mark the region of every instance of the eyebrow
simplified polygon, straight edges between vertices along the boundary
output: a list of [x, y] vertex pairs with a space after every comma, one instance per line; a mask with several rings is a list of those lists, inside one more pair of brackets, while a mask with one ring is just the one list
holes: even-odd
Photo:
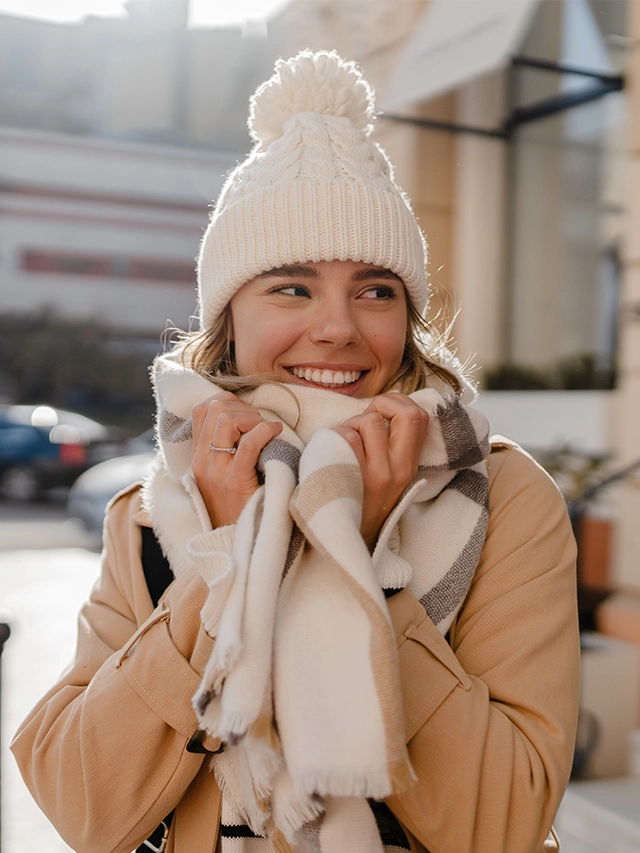
[[277, 277], [298, 278], [318, 278], [318, 272], [314, 267], [297, 264], [283, 266], [266, 271], [257, 276], [259, 278], [269, 277], [273, 276]]
[[[293, 264], [271, 269], [260, 274], [257, 278], [272, 277], [301, 278], [314, 279], [318, 278], [318, 272], [315, 267], [298, 264]], [[373, 268], [369, 267], [357, 271], [353, 276], [353, 281], [363, 281], [384, 279], [395, 280], [403, 284], [402, 278], [391, 270], [386, 268]]]
[[353, 275], [353, 280], [358, 281], [365, 281], [375, 279], [390, 279], [398, 281], [402, 284], [404, 283], [401, 277], [391, 270], [386, 268], [366, 268], [358, 271]]

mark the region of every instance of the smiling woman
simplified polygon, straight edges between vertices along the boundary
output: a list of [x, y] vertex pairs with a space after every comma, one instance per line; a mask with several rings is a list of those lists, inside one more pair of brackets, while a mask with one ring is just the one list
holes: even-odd
[[225, 181], [197, 257], [200, 332], [184, 335], [153, 363], [159, 451], [149, 476], [114, 499], [107, 512], [102, 576], [82, 614], [77, 660], [26, 720], [12, 745], [28, 786], [75, 851], [199, 853], [425, 853], [537, 853], [558, 848], [548, 833], [569, 775], [577, 716], [579, 649], [575, 595], [575, 545], [562, 498], [547, 475], [505, 439], [491, 446], [487, 419], [468, 402], [474, 394], [454, 358], [431, 336], [427, 322], [426, 242], [383, 150], [371, 138], [375, 113], [373, 93], [355, 65], [331, 53], [305, 51], [277, 67], [251, 99], [250, 126], [256, 147]]

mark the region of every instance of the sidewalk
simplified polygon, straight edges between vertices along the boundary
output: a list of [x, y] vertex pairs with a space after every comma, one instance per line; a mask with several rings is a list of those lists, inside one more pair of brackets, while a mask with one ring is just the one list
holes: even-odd
[[617, 779], [597, 780], [571, 783], [560, 808], [556, 823], [562, 846], [562, 853], [640, 853], [640, 777], [630, 776]]
[[36, 702], [52, 684], [71, 659], [74, 651], [77, 613], [98, 573], [99, 555], [80, 548], [65, 547], [48, 550], [20, 550], [0, 552], [0, 608], [9, 610], [12, 614], [11, 635], [4, 648], [2, 659], [2, 849], [3, 853], [27, 853], [32, 850], [48, 853], [71, 853], [70, 849], [61, 839], [32, 799], [20, 776], [14, 759], [8, 750], [9, 743], [17, 727]]

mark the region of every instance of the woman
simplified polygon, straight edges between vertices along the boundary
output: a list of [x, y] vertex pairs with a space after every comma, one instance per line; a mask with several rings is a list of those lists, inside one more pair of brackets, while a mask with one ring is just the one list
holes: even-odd
[[[201, 331], [155, 362], [160, 452], [151, 478], [115, 497], [107, 513], [102, 575], [81, 615], [76, 662], [23, 723], [12, 747], [34, 797], [72, 848], [85, 853], [129, 853], [140, 845], [180, 853], [296, 851], [432, 851], [533, 853], [556, 846], [546, 838], [569, 776], [577, 717], [578, 651], [573, 542], [562, 499], [552, 482], [524, 452], [503, 439], [489, 446], [486, 420], [460, 399], [471, 394], [454, 363], [429, 337], [421, 317], [427, 302], [425, 241], [382, 151], [369, 139], [374, 111], [371, 91], [355, 67], [333, 54], [305, 52], [278, 66], [252, 99], [250, 126], [257, 146], [226, 182], [201, 246], [198, 270]], [[172, 570], [165, 590], [153, 549], [157, 540]]]

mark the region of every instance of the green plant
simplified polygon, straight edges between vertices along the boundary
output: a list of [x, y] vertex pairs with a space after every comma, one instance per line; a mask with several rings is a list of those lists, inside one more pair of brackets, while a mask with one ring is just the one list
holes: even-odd
[[553, 387], [544, 371], [536, 368], [512, 363], [506, 363], [484, 371], [482, 375], [482, 385], [485, 390], [545, 390]]
[[540, 367], [507, 362], [485, 370], [482, 376], [482, 386], [484, 390], [604, 390], [615, 388], [615, 369], [609, 364], [604, 364], [592, 353], [583, 353], [563, 358], [554, 363]]
[[615, 387], [615, 375], [613, 367], [601, 365], [593, 353], [583, 353], [560, 360], [557, 364], [555, 369], [559, 388], [567, 390], [607, 390]]
[[554, 480], [566, 500], [570, 501], [580, 496], [591, 486], [602, 478], [609, 457], [605, 454], [590, 454], [567, 445], [563, 445], [544, 452], [535, 454], [537, 461], [541, 464]]

